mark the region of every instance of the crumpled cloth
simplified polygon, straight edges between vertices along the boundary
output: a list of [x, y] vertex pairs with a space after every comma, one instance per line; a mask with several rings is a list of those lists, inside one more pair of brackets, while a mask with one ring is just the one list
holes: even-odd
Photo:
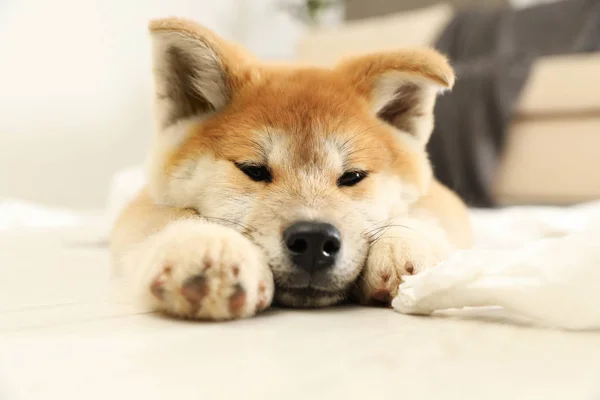
[[[501, 244], [460, 251], [439, 265], [414, 276], [407, 276], [399, 288], [399, 293], [392, 303], [393, 308], [401, 313], [428, 315], [440, 310], [480, 307], [503, 307], [509, 314], [527, 319], [538, 325], [573, 330], [600, 329], [600, 202], [583, 207], [555, 211], [556, 225], [549, 231], [540, 230], [541, 237], [534, 239], [530, 237], [522, 243], [509, 245]], [[523, 208], [513, 223], [513, 229], [520, 224], [542, 227], [549, 225], [540, 223], [540, 218], [548, 218], [549, 209], [536, 210], [532, 208], [527, 219], [523, 218]], [[506, 219], [506, 213], [498, 212], [494, 215], [491, 211], [485, 224], [490, 224], [490, 229], [498, 228], [493, 218], [504, 218], [505, 235], [510, 235], [511, 224]]]

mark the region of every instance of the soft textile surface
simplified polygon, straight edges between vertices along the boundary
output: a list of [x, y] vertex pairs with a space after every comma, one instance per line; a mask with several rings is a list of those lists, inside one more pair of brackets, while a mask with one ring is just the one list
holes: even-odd
[[0, 232], [18, 231], [25, 230], [36, 230], [48, 228], [60, 228], [77, 226], [82, 223], [82, 216], [78, 213], [63, 209], [52, 208], [14, 199], [0, 199]]
[[518, 10], [468, 10], [457, 13], [441, 35], [435, 46], [452, 60], [457, 76], [457, 81], [453, 92], [439, 99], [435, 108], [436, 122], [435, 131], [429, 144], [430, 153], [436, 174], [441, 181], [454, 189], [472, 206], [488, 206], [494, 204], [494, 199], [491, 191], [499, 156], [502, 152], [506, 130], [510, 123], [522, 89], [527, 80], [532, 62], [541, 57], [553, 55], [596, 52], [600, 50], [600, 3], [596, 0], [570, 0]]
[[400, 285], [400, 293], [393, 303], [394, 308], [400, 312], [413, 314], [429, 314], [437, 310], [469, 307], [502, 306], [510, 313], [530, 320], [538, 324], [570, 329], [600, 329], [600, 245], [600, 202], [568, 209], [537, 208], [516, 208], [492, 212], [478, 211], [473, 214], [477, 241], [475, 249], [456, 253], [452, 258], [436, 267], [415, 276], [407, 277], [404, 283]]
[[71, 209], [51, 207], [18, 199], [0, 199], [0, 235], [14, 235], [33, 234], [50, 235], [57, 230], [69, 235], [71, 242], [81, 244], [106, 245], [110, 226], [110, 220], [106, 216], [104, 211], [88, 212], [75, 211]]

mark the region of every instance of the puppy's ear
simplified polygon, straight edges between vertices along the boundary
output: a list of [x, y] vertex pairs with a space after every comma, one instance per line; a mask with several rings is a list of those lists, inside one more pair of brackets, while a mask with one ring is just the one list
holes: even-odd
[[413, 137], [424, 147], [432, 133], [434, 121], [433, 110], [437, 94], [452, 87], [454, 83], [454, 73], [446, 58], [434, 50], [430, 49], [418, 49], [387, 53], [373, 54], [350, 59], [340, 64], [337, 69], [342, 72], [360, 94], [367, 99], [373, 112], [381, 119]]
[[149, 27], [153, 45], [153, 70], [154, 74], [157, 118], [160, 129], [165, 129], [176, 123], [197, 117], [204, 117], [225, 107], [241, 84], [244, 67], [251, 57], [205, 28], [190, 21], [176, 18], [169, 18], [150, 22]]

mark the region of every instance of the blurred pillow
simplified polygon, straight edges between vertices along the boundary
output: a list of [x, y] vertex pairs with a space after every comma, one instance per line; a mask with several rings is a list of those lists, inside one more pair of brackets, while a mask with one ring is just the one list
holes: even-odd
[[547, 3], [552, 3], [562, 1], [567, 1], [565, 0], [510, 0], [510, 4], [515, 8], [525, 8], [534, 6]]
[[453, 8], [447, 4], [441, 4], [427, 8], [389, 15], [383, 17], [351, 22], [341, 26], [316, 30], [309, 33], [300, 43], [298, 53], [299, 60], [307, 63], [323, 65], [330, 65], [342, 57], [354, 54], [377, 51], [391, 50], [407, 47], [428, 46], [432, 45], [437, 36], [454, 14]]

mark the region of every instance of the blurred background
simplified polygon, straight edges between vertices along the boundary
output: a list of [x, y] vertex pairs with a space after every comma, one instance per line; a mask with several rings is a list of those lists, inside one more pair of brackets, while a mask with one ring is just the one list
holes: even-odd
[[21, 201], [76, 210], [95, 210], [104, 208], [117, 173], [142, 164], [152, 132], [150, 57], [146, 26], [149, 19], [175, 15], [196, 19], [226, 38], [240, 43], [265, 60], [298, 60], [326, 65], [352, 53], [418, 46], [435, 46], [450, 56], [459, 77], [454, 93], [442, 96], [436, 109], [437, 128], [429, 148], [437, 176], [475, 206], [518, 204], [570, 204], [600, 198], [600, 0], [454, 0], [444, 1], [422, 0], [144, 0], [0, 0], [0, 200]]

